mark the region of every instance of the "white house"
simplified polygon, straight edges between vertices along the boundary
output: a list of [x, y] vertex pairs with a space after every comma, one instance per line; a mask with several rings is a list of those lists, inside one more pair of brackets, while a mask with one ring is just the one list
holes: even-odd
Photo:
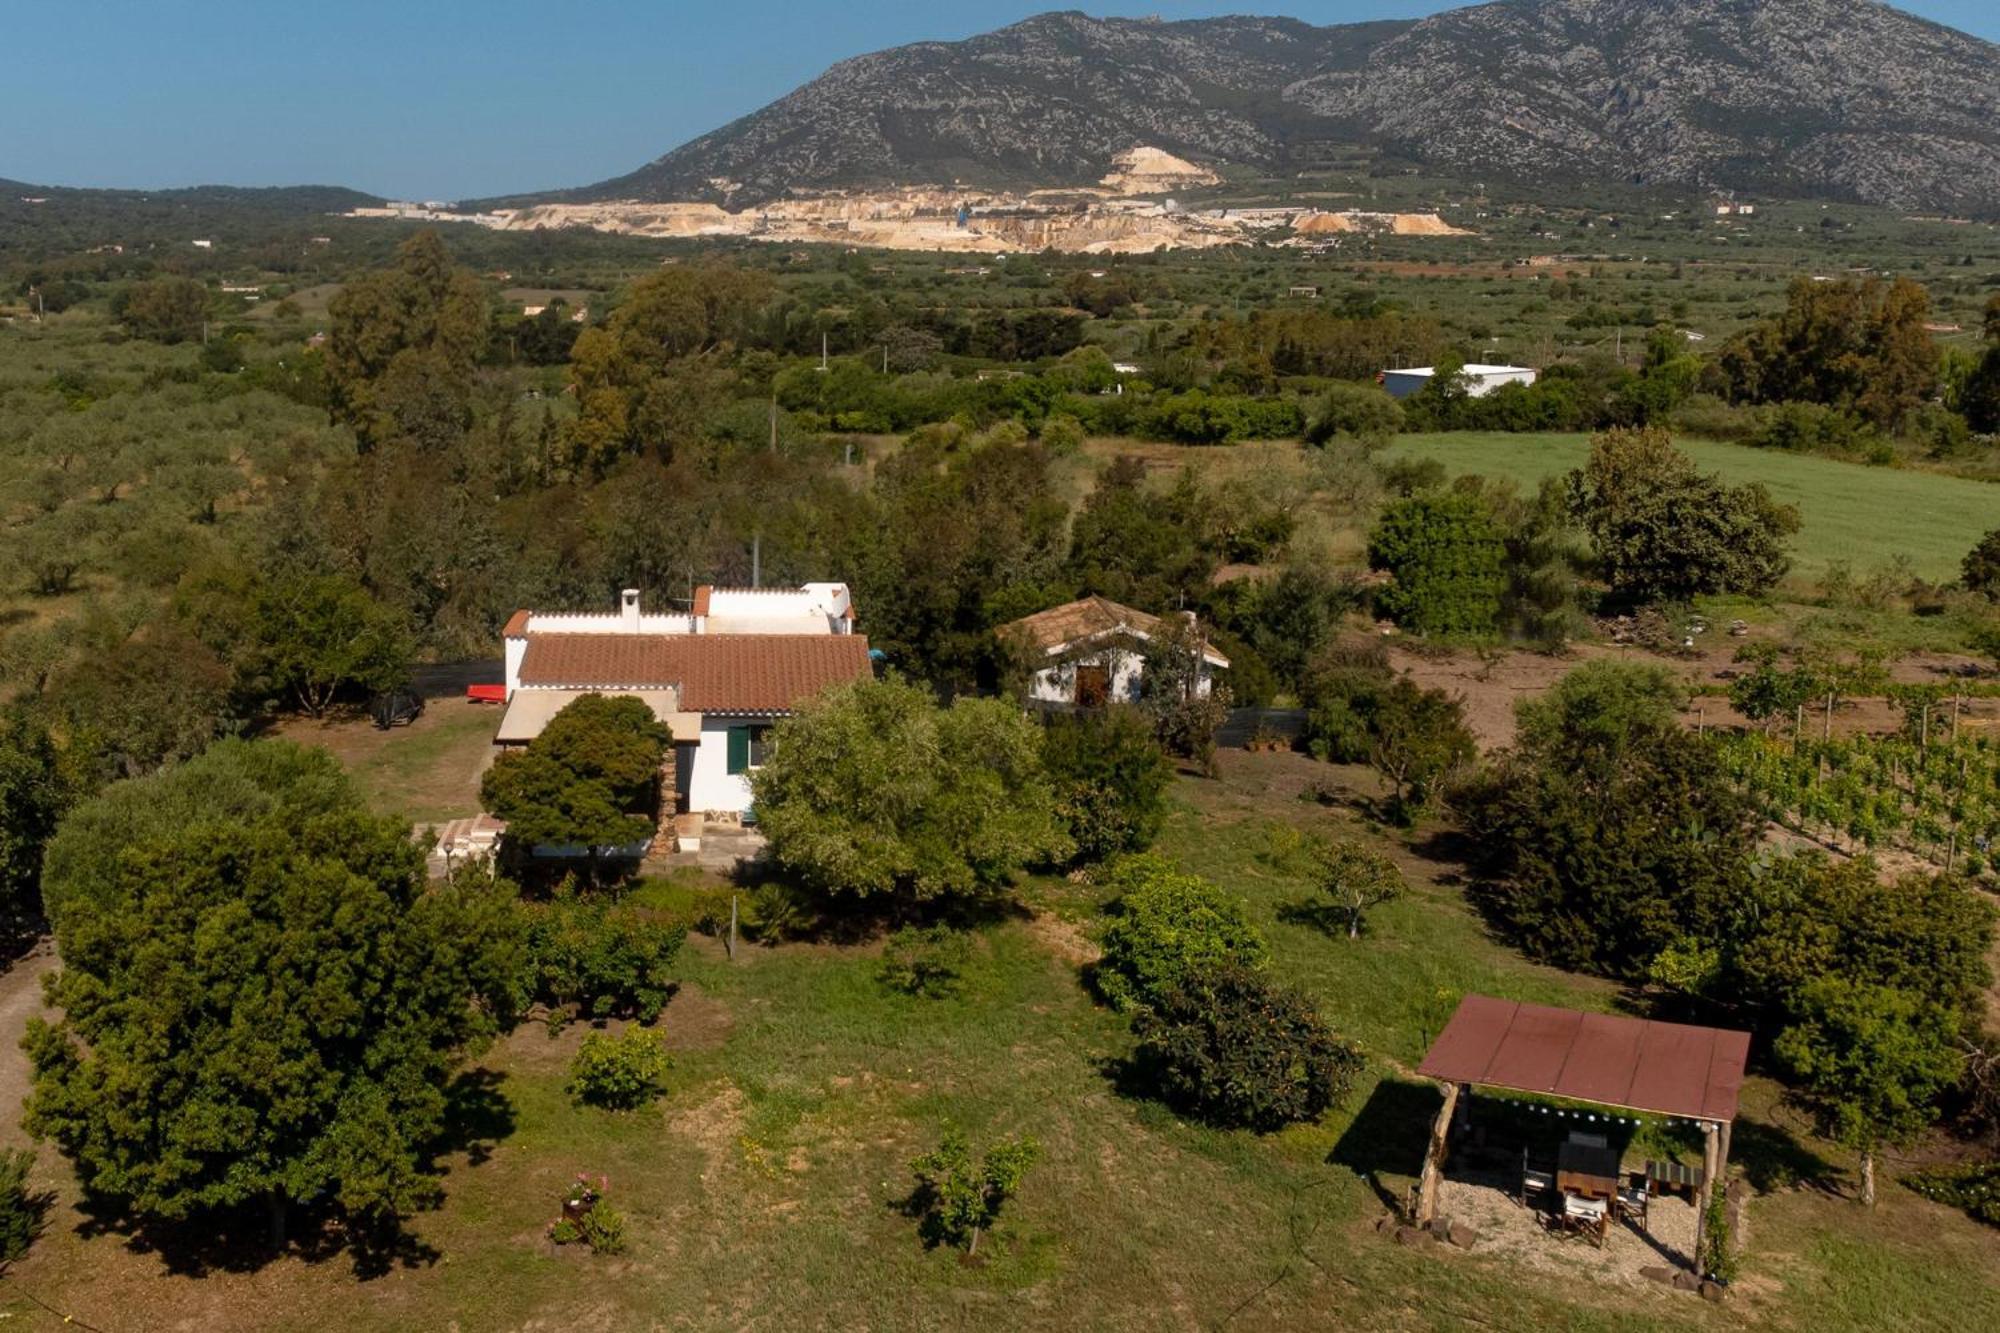
[[[1506, 384], [1532, 385], [1537, 379], [1538, 371], [1526, 367], [1486, 364], [1466, 364], [1461, 369], [1460, 379], [1469, 397], [1481, 397]], [[1399, 399], [1408, 397], [1422, 389], [1436, 375], [1434, 366], [1384, 370], [1377, 378], [1392, 397]]]
[[[1094, 707], [1113, 702], [1131, 702], [1138, 699], [1146, 663], [1145, 648], [1161, 634], [1162, 619], [1095, 595], [1025, 617], [1000, 628], [998, 633], [1030, 654], [1034, 667], [1028, 695], [1031, 702], [1052, 707]], [[1212, 688], [1214, 670], [1228, 668], [1229, 660], [1204, 642], [1196, 689], [1204, 697]]]
[[689, 812], [725, 822], [739, 821], [751, 808], [750, 772], [761, 764], [765, 732], [799, 703], [835, 683], [869, 677], [873, 668], [866, 637], [855, 633], [851, 595], [843, 583], [813, 583], [790, 589], [698, 588], [687, 612], [646, 613], [637, 590], [624, 590], [616, 613], [515, 613], [503, 631], [507, 706], [495, 742], [502, 747], [526, 745], [569, 702], [586, 693], [629, 695], [643, 699], [671, 732], [673, 741], [663, 778], [674, 799], [663, 802], [663, 817]]

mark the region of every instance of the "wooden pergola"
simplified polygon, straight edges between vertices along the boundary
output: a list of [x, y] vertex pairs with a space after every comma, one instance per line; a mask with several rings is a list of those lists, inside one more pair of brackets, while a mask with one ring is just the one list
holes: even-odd
[[1737, 1113], [1750, 1039], [1748, 1032], [1589, 1013], [1468, 994], [1420, 1063], [1418, 1072], [1444, 1084], [1444, 1102], [1433, 1125], [1419, 1182], [1415, 1221], [1428, 1226], [1435, 1218], [1442, 1167], [1461, 1089], [1478, 1086], [1543, 1095], [1615, 1109], [1688, 1119], [1704, 1126], [1704, 1164], [1697, 1202], [1696, 1264], [1700, 1266], [1710, 1197], [1727, 1166], [1731, 1125]]

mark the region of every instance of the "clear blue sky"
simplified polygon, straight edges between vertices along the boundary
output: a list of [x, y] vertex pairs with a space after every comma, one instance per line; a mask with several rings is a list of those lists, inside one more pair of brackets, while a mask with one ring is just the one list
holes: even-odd
[[[983, 0], [398, 0], [0, 0], [5, 68], [0, 74], [0, 176], [41, 184], [149, 187], [195, 184], [340, 184], [398, 197], [456, 198], [583, 184], [623, 173], [790, 90], [841, 58], [913, 40], [963, 38], [1063, 4]], [[1453, 6], [1433, 0], [1227, 0], [1223, 3], [1106, 2], [1081, 5], [1090, 12], [1182, 18], [1234, 12], [1284, 13], [1315, 23], [1416, 16]], [[1902, 8], [2000, 41], [2000, 5], [1990, 0], [1907, 0]]]

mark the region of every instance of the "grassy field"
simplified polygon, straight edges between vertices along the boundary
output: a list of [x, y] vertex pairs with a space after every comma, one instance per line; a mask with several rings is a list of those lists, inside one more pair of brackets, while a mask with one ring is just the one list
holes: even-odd
[[[1079, 978], [1100, 895], [1086, 884], [1036, 882], [1027, 912], [982, 930], [959, 997], [928, 1001], [889, 994], [876, 982], [877, 945], [749, 947], [732, 965], [709, 940], [694, 940], [663, 1024], [677, 1063], [661, 1108], [622, 1116], [571, 1107], [561, 1085], [582, 1030], [521, 1029], [489, 1054], [462, 1089], [467, 1133], [447, 1161], [445, 1206], [415, 1219], [416, 1248], [383, 1276], [358, 1280], [346, 1257], [260, 1261], [224, 1248], [158, 1253], [82, 1221], [66, 1174], [45, 1147], [37, 1175], [60, 1194], [49, 1231], [0, 1288], [0, 1311], [30, 1329], [59, 1324], [29, 1297], [101, 1328], [277, 1329], [342, 1328], [589, 1329], [661, 1328], [1554, 1329], [1978, 1329], [2000, 1326], [2000, 1244], [1993, 1233], [1888, 1183], [1874, 1216], [1824, 1188], [1838, 1166], [1815, 1167], [1816, 1186], [1780, 1189], [1751, 1203], [1744, 1278], [1724, 1309], [1664, 1289], [1529, 1275], [1495, 1252], [1402, 1249], [1375, 1233], [1384, 1194], [1407, 1191], [1435, 1092], [1401, 1075], [1463, 989], [1605, 1009], [1616, 999], [1607, 987], [1527, 963], [1489, 939], [1456, 890], [1455, 867], [1400, 842], [1388, 844], [1414, 883], [1411, 896], [1376, 915], [1361, 941], [1330, 938], [1286, 910], [1307, 888], [1286, 866], [1287, 830], [1348, 818], [1295, 798], [1309, 778], [1366, 779], [1290, 755], [1227, 755], [1222, 782], [1186, 780], [1162, 850], [1242, 894], [1271, 940], [1278, 974], [1311, 990], [1332, 1022], [1369, 1051], [1366, 1086], [1324, 1122], [1265, 1137], [1203, 1129], [1117, 1087], [1116, 1068], [1132, 1043], [1124, 1022], [1093, 1003]], [[905, 1211], [909, 1157], [932, 1146], [948, 1123], [982, 1140], [1024, 1130], [1045, 1153], [975, 1266], [922, 1246]], [[609, 1174], [612, 1199], [630, 1215], [628, 1254], [603, 1260], [551, 1246], [542, 1233], [576, 1171]], [[1814, 1158], [1771, 1111], [1771, 1086], [1751, 1086], [1758, 1127], [1738, 1126], [1739, 1161], [1767, 1180], [1773, 1158]]]
[[[1815, 581], [1833, 561], [1845, 561], [1857, 575], [1865, 575], [1906, 556], [1915, 574], [1937, 582], [1957, 577], [1960, 560], [1985, 533], [2000, 524], [2000, 485], [1916, 471], [1882, 468], [1709, 441], [1685, 439], [1678, 442], [1700, 465], [1734, 483], [1763, 482], [1778, 499], [1797, 506], [1804, 521], [1795, 543], [1795, 579]], [[1453, 474], [1474, 473], [1517, 481], [1525, 490], [1582, 464], [1588, 451], [1586, 435], [1459, 432], [1399, 437], [1391, 456], [1436, 458]]]
[[479, 780], [492, 755], [492, 741], [502, 716], [498, 706], [473, 704], [447, 695], [431, 701], [416, 722], [382, 732], [363, 719], [344, 716], [323, 721], [300, 718], [288, 720], [279, 731], [287, 739], [332, 750], [354, 776], [372, 808], [422, 824], [479, 813]]

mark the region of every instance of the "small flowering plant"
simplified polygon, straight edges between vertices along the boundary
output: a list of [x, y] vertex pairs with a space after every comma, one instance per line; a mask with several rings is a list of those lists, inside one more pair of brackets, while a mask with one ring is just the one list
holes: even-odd
[[560, 1215], [551, 1221], [548, 1230], [549, 1238], [559, 1245], [584, 1243], [596, 1254], [616, 1254], [624, 1248], [624, 1216], [604, 1201], [609, 1188], [608, 1176], [579, 1173], [566, 1192]]

